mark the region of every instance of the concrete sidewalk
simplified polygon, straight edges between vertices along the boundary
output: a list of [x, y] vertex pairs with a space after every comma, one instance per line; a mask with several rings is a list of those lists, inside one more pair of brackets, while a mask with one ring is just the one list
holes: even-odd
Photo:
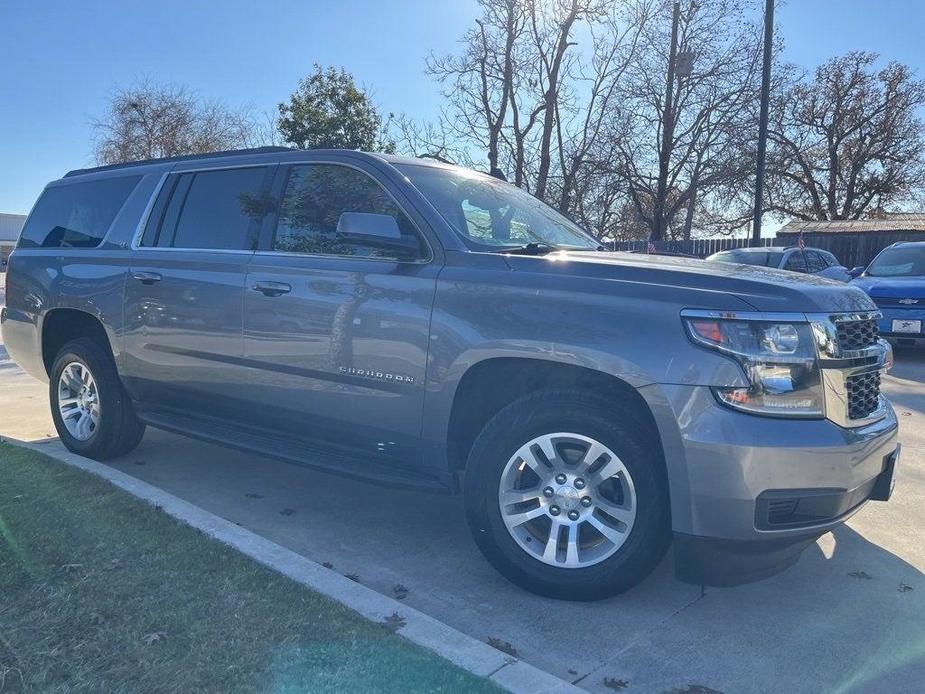
[[[889, 504], [870, 504], [844, 528], [823, 537], [790, 571], [763, 582], [730, 589], [703, 589], [675, 582], [669, 559], [642, 585], [624, 595], [601, 603], [577, 604], [538, 598], [507, 583], [484, 561], [469, 538], [459, 498], [390, 490], [150, 430], [137, 450], [110, 465], [342, 573], [356, 575], [360, 583], [388, 596], [404, 596], [404, 603], [477, 639], [506, 641], [527, 662], [592, 691], [663, 692], [865, 691], [918, 692], [925, 677], [925, 541], [925, 356], [902, 354], [885, 387], [900, 414], [904, 449], [895, 496]], [[24, 440], [46, 441], [49, 452], [62, 450], [53, 438], [45, 386], [27, 376], [0, 351], [0, 433]]]

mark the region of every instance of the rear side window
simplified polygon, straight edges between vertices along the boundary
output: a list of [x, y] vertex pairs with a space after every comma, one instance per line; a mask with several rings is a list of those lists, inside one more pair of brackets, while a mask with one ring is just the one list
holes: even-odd
[[265, 166], [185, 173], [170, 177], [166, 184], [142, 239], [142, 245], [194, 249], [241, 250], [255, 250], [258, 238], [260, 224], [267, 207], [265, 197], [270, 169]]
[[[361, 257], [414, 261], [427, 257], [428, 250], [413, 224], [383, 188], [374, 180], [362, 172], [348, 167], [329, 164], [310, 164], [292, 166], [280, 206], [279, 219], [273, 241], [273, 250], [296, 253]], [[370, 238], [368, 244], [358, 237], [342, 234], [337, 230], [343, 213], [357, 213], [393, 217], [398, 230], [397, 244], [378, 245]]]
[[140, 180], [141, 176], [124, 176], [51, 187], [45, 190], [34, 208], [23, 230], [18, 244], [18, 248], [91, 248], [99, 246], [119, 211]]

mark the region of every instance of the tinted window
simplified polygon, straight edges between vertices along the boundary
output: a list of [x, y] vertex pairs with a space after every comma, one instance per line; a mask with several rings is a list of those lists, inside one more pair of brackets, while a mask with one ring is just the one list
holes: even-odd
[[[274, 251], [412, 260], [427, 256], [426, 247], [411, 222], [382, 187], [364, 173], [348, 167], [325, 164], [294, 165], [290, 171], [280, 208], [279, 219], [273, 242]], [[383, 238], [381, 243], [369, 234], [362, 239], [338, 232], [342, 213], [360, 213], [392, 217], [397, 225], [399, 237], [393, 241]]]
[[170, 180], [163, 193], [170, 196], [154, 233], [145, 232], [142, 245], [155, 245], [160, 247], [201, 248], [227, 250], [255, 250], [261, 220], [266, 209], [264, 190], [269, 169], [264, 166], [179, 174]]
[[807, 272], [807, 262], [803, 252], [795, 251], [789, 257], [784, 267], [785, 270], [804, 273]]
[[837, 259], [832, 253], [825, 251], [817, 251], [821, 256], [826, 264], [827, 267], [832, 267], [837, 266], [840, 264]]
[[827, 264], [821, 254], [815, 251], [804, 251], [808, 272], [813, 273], [819, 272], [827, 268]]
[[140, 180], [140, 176], [109, 178], [90, 182], [62, 185], [46, 189], [37, 203], [24, 228], [18, 245], [22, 248], [39, 247], [96, 247], [101, 243], [118, 212]]

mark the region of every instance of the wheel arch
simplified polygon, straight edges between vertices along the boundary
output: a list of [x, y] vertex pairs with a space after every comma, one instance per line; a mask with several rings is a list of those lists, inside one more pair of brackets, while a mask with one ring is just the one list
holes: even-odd
[[530, 393], [542, 389], [573, 389], [584, 390], [597, 396], [626, 403], [637, 413], [643, 426], [652, 431], [654, 439], [661, 453], [661, 443], [657, 422], [646, 400], [629, 380], [588, 366], [532, 357], [498, 357], [484, 359], [472, 364], [462, 373], [455, 386], [446, 418], [445, 431], [446, 460], [451, 473], [464, 470], [468, 453], [477, 435], [493, 415], [512, 402]]
[[103, 323], [98, 316], [80, 309], [62, 307], [51, 309], [43, 316], [40, 329], [40, 339], [42, 358], [46, 373], [50, 377], [51, 371], [56, 355], [66, 343], [79, 338], [87, 338], [96, 340], [107, 349], [110, 355], [114, 354], [113, 346], [109, 335]]

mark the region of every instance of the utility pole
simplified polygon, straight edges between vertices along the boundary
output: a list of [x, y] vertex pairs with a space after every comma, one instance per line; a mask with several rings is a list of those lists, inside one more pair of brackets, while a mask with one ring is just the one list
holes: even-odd
[[676, 0], [673, 5], [673, 13], [666, 85], [662, 140], [659, 156], [659, 172], [656, 197], [653, 212], [654, 228], [650, 242], [663, 240], [666, 224], [664, 204], [667, 194], [667, 184], [671, 142], [674, 134], [674, 115], [673, 94], [677, 54], [677, 43], [680, 9], [680, 1]]
[[756, 247], [760, 244], [763, 202], [768, 122], [769, 99], [771, 64], [773, 45], [774, 0], [766, 0], [764, 25], [763, 64], [759, 124], [759, 131], [754, 205], [753, 216], [752, 245]]

